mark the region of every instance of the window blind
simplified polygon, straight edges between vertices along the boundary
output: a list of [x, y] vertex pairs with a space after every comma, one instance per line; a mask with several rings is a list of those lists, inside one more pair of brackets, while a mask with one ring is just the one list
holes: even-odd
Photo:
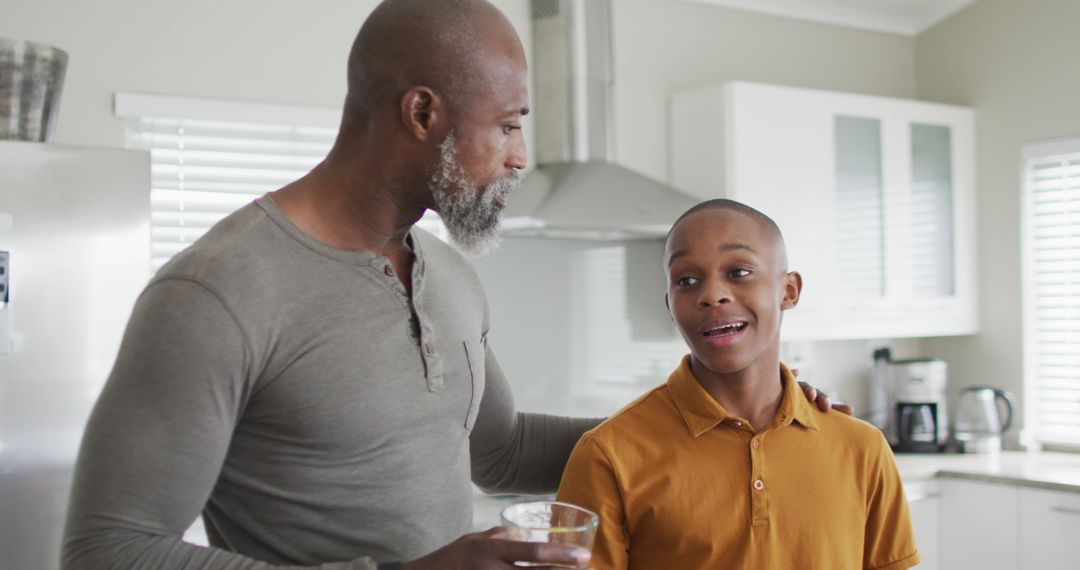
[[1028, 394], [1027, 416], [1036, 426], [1036, 438], [1046, 444], [1080, 445], [1080, 139], [1072, 141], [1029, 146], [1027, 150], [1024, 227], [1025, 233], [1025, 295], [1026, 369], [1025, 390]]
[[[588, 249], [580, 253], [575, 265], [575, 285], [572, 289], [577, 307], [575, 313], [581, 316], [582, 344], [577, 348], [581, 352], [584, 375], [585, 393], [623, 402], [629, 401], [646, 389], [664, 381], [686, 352], [686, 347], [672, 326], [669, 332], [670, 340], [639, 340], [634, 338], [632, 325], [628, 316], [630, 297], [627, 290], [627, 246], [613, 246]], [[661, 299], [657, 298], [652, 301], [659, 304]]]
[[[149, 150], [151, 155], [151, 260], [155, 270], [202, 235], [222, 218], [258, 197], [301, 177], [326, 156], [337, 134], [337, 111], [260, 104], [128, 94], [117, 94], [117, 114], [127, 118], [126, 140], [128, 148]], [[428, 212], [419, 225], [445, 239], [445, 232], [436, 214]]]

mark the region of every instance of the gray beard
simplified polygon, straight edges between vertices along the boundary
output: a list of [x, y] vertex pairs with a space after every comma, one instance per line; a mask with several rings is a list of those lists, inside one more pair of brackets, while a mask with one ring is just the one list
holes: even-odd
[[472, 184], [457, 157], [458, 150], [454, 134], [452, 131], [439, 146], [441, 158], [439, 166], [428, 184], [438, 212], [449, 233], [452, 242], [466, 254], [477, 257], [487, 255], [498, 249], [500, 236], [501, 208], [495, 201], [497, 197], [507, 195], [520, 184], [520, 176], [516, 170], [509, 175], [478, 188]]

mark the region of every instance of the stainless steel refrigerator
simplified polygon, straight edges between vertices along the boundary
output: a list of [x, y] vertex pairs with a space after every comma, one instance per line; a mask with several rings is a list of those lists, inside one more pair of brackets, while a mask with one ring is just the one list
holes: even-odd
[[136, 298], [150, 276], [150, 161], [148, 152], [21, 142], [0, 141], [0, 570], [47, 570], [59, 567], [59, 549], [75, 456], [86, 419], [115, 359], [122, 333]]

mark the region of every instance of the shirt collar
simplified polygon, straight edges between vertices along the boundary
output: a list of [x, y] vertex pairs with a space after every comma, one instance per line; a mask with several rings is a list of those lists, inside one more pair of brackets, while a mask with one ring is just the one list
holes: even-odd
[[[732, 416], [725, 408], [715, 401], [701, 385], [693, 374], [690, 368], [690, 355], [686, 355], [676, 370], [670, 375], [667, 384], [675, 405], [682, 416], [691, 435], [695, 438], [715, 427]], [[814, 412], [812, 404], [808, 402], [790, 370], [781, 362], [780, 371], [784, 387], [784, 394], [771, 428], [776, 429], [786, 426], [796, 421], [805, 428], [817, 430], [818, 426], [813, 416]]]

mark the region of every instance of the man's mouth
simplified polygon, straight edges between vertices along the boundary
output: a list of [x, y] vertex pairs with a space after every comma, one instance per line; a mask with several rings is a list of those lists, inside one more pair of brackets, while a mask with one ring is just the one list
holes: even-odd
[[493, 197], [493, 201], [498, 207], [503, 208], [507, 205], [507, 193], [500, 193]]

